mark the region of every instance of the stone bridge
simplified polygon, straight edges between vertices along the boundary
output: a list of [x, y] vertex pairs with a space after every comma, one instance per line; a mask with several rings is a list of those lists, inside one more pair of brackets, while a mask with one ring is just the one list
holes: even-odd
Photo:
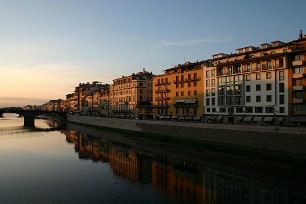
[[24, 126], [27, 127], [34, 127], [35, 125], [34, 121], [36, 116], [42, 115], [46, 115], [55, 120], [60, 121], [66, 121], [67, 115], [67, 113], [65, 112], [55, 111], [37, 110], [25, 110], [21, 108], [4, 108], [0, 109], [0, 117], [2, 117], [4, 113], [15, 113], [23, 116], [24, 120]]

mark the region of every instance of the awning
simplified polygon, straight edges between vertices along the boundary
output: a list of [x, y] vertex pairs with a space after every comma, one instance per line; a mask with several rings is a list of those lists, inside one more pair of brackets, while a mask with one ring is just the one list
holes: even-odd
[[197, 99], [186, 99], [185, 102], [187, 104], [193, 104], [197, 102]]
[[300, 116], [294, 116], [296, 117], [292, 117], [291, 121], [294, 122], [306, 122], [306, 117]]
[[237, 57], [236, 60], [240, 60], [244, 59], [246, 55], [241, 55]]
[[252, 116], [247, 116], [244, 118], [244, 122], [250, 122], [252, 118]]
[[174, 101], [176, 102], [174, 103], [184, 103], [186, 99], [178, 99]]
[[262, 117], [254, 117], [253, 122], [260, 122], [262, 119]]
[[273, 117], [264, 117], [264, 122], [272, 122], [273, 121]]
[[236, 57], [236, 56], [229, 58], [227, 62], [231, 62], [235, 61]]

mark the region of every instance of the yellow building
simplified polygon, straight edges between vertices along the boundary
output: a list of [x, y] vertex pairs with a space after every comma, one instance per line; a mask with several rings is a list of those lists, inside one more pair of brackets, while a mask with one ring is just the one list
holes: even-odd
[[203, 89], [204, 86], [203, 81], [203, 69], [200, 67], [203, 62], [199, 62], [193, 63], [187, 62], [184, 64], [175, 66], [175, 67], [164, 70], [164, 75], [154, 76], [153, 79], [153, 106], [151, 106], [154, 118], [160, 119], [195, 120], [199, 120], [203, 113], [204, 100], [203, 97], [204, 94]]

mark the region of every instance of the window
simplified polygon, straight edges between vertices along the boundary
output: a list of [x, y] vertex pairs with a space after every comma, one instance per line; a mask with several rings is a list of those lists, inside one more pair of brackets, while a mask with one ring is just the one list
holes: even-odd
[[210, 112], [210, 108], [207, 108], [207, 112]]
[[194, 81], [194, 87], [198, 86], [197, 85], [197, 81]]
[[197, 95], [197, 90], [194, 90], [194, 95]]
[[303, 86], [303, 79], [293, 79], [293, 86]]
[[246, 92], [250, 92], [251, 90], [251, 86], [250, 85], [246, 85]]
[[261, 64], [259, 63], [257, 63], [256, 70], [260, 70], [261, 66]]
[[139, 83], [139, 86], [142, 87], [143, 85], [143, 83]]
[[184, 83], [181, 83], [181, 88], [184, 88]]
[[251, 70], [251, 65], [249, 63], [247, 66], [247, 70], [245, 71], [250, 72]]
[[246, 102], [251, 102], [251, 96], [246, 96]]
[[206, 87], [210, 87], [210, 80], [206, 80]]
[[272, 77], [272, 76], [271, 72], [267, 72], [266, 75], [266, 79], [271, 79]]
[[255, 107], [255, 113], [263, 113], [263, 107]]
[[256, 96], [256, 102], [261, 102], [261, 96]]
[[285, 72], [281, 71], [279, 73], [279, 81], [283, 81], [284, 79], [284, 73]]
[[208, 71], [210, 70], [206, 71], [206, 78], [210, 78], [210, 71]]
[[256, 86], [256, 91], [261, 91], [261, 86], [262, 85], [258, 84]]
[[284, 92], [285, 88], [284, 87], [284, 83], [279, 83], [279, 92]]
[[266, 95], [266, 102], [272, 102], [272, 95]]
[[181, 96], [184, 96], [184, 91], [182, 91], [181, 94]]
[[260, 80], [261, 78], [261, 74], [259, 73], [257, 74], [256, 75], [256, 80]]
[[226, 113], [226, 108], [220, 108], [220, 113]]
[[212, 105], [215, 105], [215, 98], [212, 98]]
[[206, 96], [210, 96], [210, 89], [206, 89]]
[[271, 61], [267, 61], [267, 66], [269, 69], [273, 66], [271, 66]]
[[253, 107], [246, 107], [245, 110], [246, 113], [253, 113]]
[[237, 107], [236, 109], [236, 113], [243, 113], [243, 108], [241, 107]]
[[293, 94], [293, 98], [303, 98], [303, 91], [295, 91]]
[[265, 109], [265, 113], [274, 113], [274, 107], [266, 107]]
[[285, 99], [284, 95], [279, 95], [279, 104], [284, 104], [285, 103]]
[[225, 105], [225, 97], [218, 97], [218, 105]]
[[215, 77], [215, 70], [211, 70], [211, 76], [212, 78]]
[[192, 95], [191, 94], [190, 90], [189, 92], [188, 90], [188, 96]]
[[206, 105], [209, 106], [210, 104], [210, 98], [206, 98]]
[[297, 74], [298, 73], [304, 73], [304, 68], [303, 67], [299, 67], [297, 68], [293, 68], [293, 73]]
[[216, 86], [215, 85], [215, 79], [212, 79], [211, 82], [212, 87]]
[[272, 84], [271, 83], [267, 83], [266, 86], [266, 91], [268, 91], [272, 90]]
[[212, 112], [216, 112], [216, 108], [212, 108]]
[[212, 96], [215, 96], [215, 88], [212, 88], [211, 93]]
[[250, 75], [246, 75], [246, 81], [250, 81], [251, 80], [251, 76]]
[[279, 110], [280, 113], [285, 113], [285, 107], [280, 107]]

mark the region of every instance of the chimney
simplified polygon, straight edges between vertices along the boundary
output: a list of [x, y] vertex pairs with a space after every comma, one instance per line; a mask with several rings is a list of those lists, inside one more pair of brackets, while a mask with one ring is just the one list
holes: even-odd
[[299, 39], [299, 40], [303, 38], [302, 30], [300, 30]]

